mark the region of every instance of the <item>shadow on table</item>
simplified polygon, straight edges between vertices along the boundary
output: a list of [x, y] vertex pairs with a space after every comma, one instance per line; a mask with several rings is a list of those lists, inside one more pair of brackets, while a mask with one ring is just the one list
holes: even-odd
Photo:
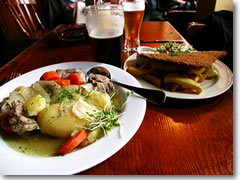
[[218, 106], [225, 102], [225, 100], [228, 96], [228, 94], [232, 94], [232, 87], [231, 89], [221, 95], [211, 98], [198, 100], [194, 99], [196, 100], [179, 99], [171, 98], [167, 97], [165, 102], [161, 105], [160, 106], [156, 106], [148, 102], [148, 105], [153, 106], [156, 108], [165, 108], [163, 107], [172, 108], [180, 109], [191, 108], [197, 108], [203, 106]]

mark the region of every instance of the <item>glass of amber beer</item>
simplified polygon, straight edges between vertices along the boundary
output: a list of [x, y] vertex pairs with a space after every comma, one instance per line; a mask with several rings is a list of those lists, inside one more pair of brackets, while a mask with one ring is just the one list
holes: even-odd
[[124, 9], [124, 14], [125, 24], [124, 28], [125, 32], [125, 40], [124, 47], [125, 51], [136, 51], [137, 49], [140, 45], [140, 40], [139, 38], [140, 30], [144, 14], [145, 6], [145, 0], [123, 0], [122, 5], [123, 3]]
[[118, 4], [101, 4], [99, 5], [91, 5], [86, 7], [85, 9], [86, 21], [86, 25], [88, 33], [91, 38], [91, 43], [93, 51], [96, 61], [105, 63], [117, 66], [117, 67], [121, 67], [122, 49], [122, 38], [124, 26], [124, 19], [123, 6]]

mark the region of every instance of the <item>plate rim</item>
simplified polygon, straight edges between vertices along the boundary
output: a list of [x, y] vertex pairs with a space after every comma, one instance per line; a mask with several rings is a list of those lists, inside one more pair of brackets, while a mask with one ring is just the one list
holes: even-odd
[[[195, 94], [190, 94], [179, 92], [172, 92], [156, 87], [155, 88], [163, 90], [166, 94], [167, 98], [177, 99], [190, 100], [196, 100], [207, 99], [215, 97], [220, 95], [224, 93], [228, 90], [230, 89], [233, 84], [233, 74], [229, 67], [222, 62], [218, 58], [213, 64], [219, 73], [221, 69], [220, 69], [216, 66], [222, 66], [224, 69], [227, 75], [229, 75], [226, 79], [224, 88], [223, 88], [219, 90], [214, 94], [202, 96], [200, 93], [200, 96]], [[127, 71], [127, 63], [129, 63], [131, 61], [136, 61], [137, 55], [137, 53], [134, 53], [125, 60], [123, 67], [124, 70]], [[140, 83], [143, 87], [145, 87], [141, 84], [141, 80], [147, 82], [141, 78], [137, 78], [135, 77]], [[217, 82], [218, 83], [217, 81], [215, 84], [215, 86]], [[154, 86], [153, 84], [152, 86]]]
[[[1, 162], [3, 166], [0, 167], [0, 174], [5, 175], [69, 175], [81, 172], [91, 168], [108, 159], [122, 149], [133, 137], [136, 134], [142, 123], [145, 115], [146, 109], [147, 104], [145, 99], [134, 97], [127, 103], [126, 111], [129, 113], [131, 109], [127, 109], [135, 107], [137, 102], [139, 108], [141, 112], [137, 116], [134, 126], [132, 124], [130, 134], [126, 135], [123, 139], [119, 138], [120, 139], [115, 140], [120, 143], [119, 145], [114, 147], [107, 150], [107, 153], [102, 152], [102, 157], [100, 157], [96, 160], [92, 160], [87, 166], [81, 166], [81, 163], [74, 163], [73, 167], [67, 168], [67, 170], [61, 169], [61, 173], [58, 169], [60, 165], [60, 167], [68, 167], [62, 164], [56, 165], [56, 169], [53, 169], [53, 166], [49, 165], [55, 162], [61, 162], [61, 163], [65, 161], [69, 163], [70, 160], [75, 159], [75, 155], [78, 161], [81, 155], [81, 151], [77, 151], [70, 153], [65, 156], [47, 157], [37, 157], [33, 156], [25, 155], [21, 153], [17, 152], [8, 146], [0, 136], [0, 155]], [[137, 86], [141, 86], [139, 82], [133, 77], [127, 73], [126, 74], [124, 70], [111, 65], [102, 63], [86, 61], [73, 61], [69, 62], [66, 62], [49, 65], [38, 68], [25, 73], [0, 87], [1, 91], [12, 88], [8, 86], [14, 86], [15, 82], [22, 81], [21, 78], [24, 79], [36, 72], [40, 71], [44, 72], [45, 69], [57, 68], [59, 66], [71, 66], [85, 64], [82, 66], [98, 66], [100, 65], [112, 68], [113, 74], [117, 72], [121, 72], [124, 76], [130, 79], [126, 81], [133, 82]], [[108, 144], [112, 139], [116, 138], [120, 128], [116, 127], [110, 131], [108, 137], [104, 137], [100, 139], [96, 142], [82, 149], [82, 153], [86, 153], [87, 147], [91, 154], [94, 150], [94, 149], [104, 144]], [[15, 163], [19, 165], [18, 161], [24, 159], [30, 162], [30, 164], [37, 163], [42, 164], [47, 162], [50, 169], [43, 167], [37, 170], [37, 166], [33, 167], [34, 170], [30, 172], [30, 165], [24, 166], [21, 163], [21, 170], [12, 170], [15, 166], [11, 167], [6, 164], [7, 160], [13, 160], [13, 157], [16, 158]], [[124, 120], [129, 116], [126, 112], [118, 121]], [[9, 90], [0, 96], [1, 99], [5, 97], [5, 93], [6, 94], [10, 92]], [[3, 157], [2, 152], [12, 157]], [[35, 81], [40, 78], [36, 74]], [[16, 83], [15, 87], [19, 86]], [[30, 84], [34, 83], [32, 80]], [[9, 150], [11, 152], [5, 152]], [[25, 168], [27, 170], [22, 170]], [[87, 68], [84, 69], [87, 71]], [[114, 144], [109, 146], [113, 146]], [[49, 171], [53, 170], [53, 172]]]

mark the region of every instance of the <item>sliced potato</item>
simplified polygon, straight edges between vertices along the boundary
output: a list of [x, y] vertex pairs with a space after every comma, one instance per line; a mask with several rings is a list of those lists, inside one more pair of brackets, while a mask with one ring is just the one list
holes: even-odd
[[146, 75], [142, 78], [145, 79], [147, 81], [148, 81], [153, 84], [157, 86], [157, 87], [161, 87], [162, 83], [162, 81], [159, 77], [149, 74]]
[[151, 72], [151, 69], [150, 68], [146, 68], [142, 67], [145, 65], [142, 65], [142, 66], [138, 68], [134, 66], [129, 66], [127, 70], [127, 73], [128, 71], [131, 75], [136, 76], [142, 76]]
[[167, 74], [164, 78], [164, 83], [175, 83], [181, 85], [183, 88], [188, 89], [188, 88], [192, 89], [195, 93], [200, 94], [203, 90], [200, 84], [193, 80], [182, 75], [175, 73], [171, 73]]

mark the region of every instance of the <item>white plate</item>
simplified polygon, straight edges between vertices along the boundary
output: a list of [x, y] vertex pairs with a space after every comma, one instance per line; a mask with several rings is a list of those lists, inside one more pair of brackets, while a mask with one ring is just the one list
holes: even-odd
[[[205, 99], [214, 97], [219, 95], [225, 92], [232, 86], [233, 82], [233, 74], [231, 70], [223, 63], [219, 60], [216, 60], [213, 64], [219, 74], [219, 78], [214, 78], [210, 80], [206, 80], [201, 83], [200, 83], [204, 90], [201, 94], [190, 94], [178, 92], [173, 92], [162, 89], [166, 94], [167, 97], [181, 99]], [[136, 63], [136, 59], [137, 55], [133, 54], [125, 61], [124, 66], [124, 70], [128, 70], [127, 69], [130, 65], [134, 65]], [[149, 83], [141, 78], [136, 78], [140, 83], [143, 87], [148, 88], [157, 89], [161, 89], [154, 85]]]
[[[146, 109], [146, 102], [144, 99], [132, 96], [129, 100], [125, 107], [125, 113], [120, 117], [119, 121], [121, 125], [121, 128], [116, 127], [106, 136], [92, 144], [75, 152], [70, 153], [64, 156], [48, 157], [37, 157], [29, 156], [19, 153], [8, 147], [0, 136], [0, 174], [3, 175], [68, 175], [80, 172], [90, 168], [102, 162], [120, 150], [134, 135], [140, 126], [144, 117]], [[13, 91], [17, 87], [21, 85], [30, 86], [33, 82], [37, 81], [44, 72], [57, 69], [80, 68], [85, 72], [94, 66], [103, 66], [110, 70], [114, 79], [120, 82], [125, 82], [140, 87], [142, 87], [137, 80], [122, 69], [105, 64], [90, 62], [71, 62], [69, 63], [64, 63], [48, 66], [29, 72], [18, 77], [0, 87], [0, 100], [8, 96], [9, 92]], [[120, 129], [123, 134], [120, 137]]]

